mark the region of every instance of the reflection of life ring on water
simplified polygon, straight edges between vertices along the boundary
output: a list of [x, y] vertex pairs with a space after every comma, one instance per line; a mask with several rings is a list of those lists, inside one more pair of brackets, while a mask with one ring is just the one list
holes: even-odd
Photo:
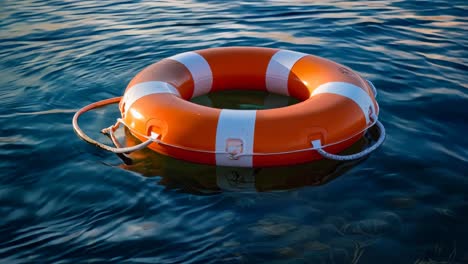
[[[323, 158], [343, 160], [360, 158], [377, 148], [384, 141], [384, 127], [377, 120], [379, 109], [375, 98], [376, 92], [372, 84], [347, 67], [319, 57], [291, 51], [266, 48], [238, 47], [209, 49], [183, 53], [160, 61], [141, 71], [128, 85], [123, 97], [99, 102], [81, 110], [74, 116], [74, 128], [82, 138], [99, 146], [104, 146], [89, 138], [78, 128], [77, 119], [81, 113], [101, 105], [118, 101], [122, 117], [115, 126], [107, 130], [111, 135], [119, 123], [125, 124], [134, 136], [144, 142], [139, 145], [128, 148], [103, 147], [109, 150], [122, 153], [146, 147], [163, 154], [193, 162], [225, 166], [248, 167], [276, 166], [302, 163]], [[303, 102], [286, 107], [266, 110], [235, 110], [206, 107], [189, 102], [191, 98], [211, 92], [231, 89], [250, 90], [261, 90], [295, 97]], [[382, 135], [375, 145], [359, 153], [347, 156], [339, 156], [334, 154], [347, 148], [363, 136], [367, 129], [376, 123]]]
[[[347, 161], [338, 161], [325, 159], [309, 163], [288, 166], [257, 168], [251, 168], [216, 166], [192, 163], [177, 159], [146, 149], [128, 155], [132, 160], [131, 164], [120, 164], [119, 168], [135, 172], [148, 178], [157, 177], [157, 183], [172, 189], [182, 190], [186, 192], [203, 194], [216, 193], [221, 191], [250, 192], [279, 191], [299, 188], [307, 186], [317, 186], [325, 184], [339, 177], [362, 161], [363, 159]], [[377, 129], [373, 126], [367, 134], [342, 153], [346, 154], [360, 151], [370, 144], [370, 140], [377, 134]], [[132, 136], [129, 130], [125, 128], [124, 143], [128, 145], [135, 145], [139, 140]]]

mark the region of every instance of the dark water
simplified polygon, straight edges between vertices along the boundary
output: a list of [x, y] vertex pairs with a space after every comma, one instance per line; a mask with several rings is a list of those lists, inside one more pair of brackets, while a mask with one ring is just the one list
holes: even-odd
[[[50, 1], [3, 0], [0, 9], [0, 263], [78, 263], [82, 262], [159, 263], [468, 263], [468, 138], [468, 100], [467, 1], [328, 1], [324, 4], [308, 1]], [[322, 56], [349, 66], [374, 82], [379, 91], [381, 118], [389, 137], [379, 150], [363, 161], [341, 164], [329, 161], [288, 168], [249, 170], [234, 170], [187, 164], [146, 151], [133, 154], [136, 163], [127, 166], [117, 157], [84, 143], [72, 131], [71, 120], [75, 110], [93, 101], [121, 95], [128, 81], [144, 67], [161, 59], [181, 52], [204, 48], [236, 45], [284, 48]], [[97, 132], [112, 123], [118, 115], [117, 107], [109, 107], [84, 116], [80, 121], [85, 130], [100, 141], [109, 142]], [[199, 100], [217, 105], [233, 104], [240, 108], [264, 108], [268, 95], [211, 96]], [[285, 103], [284, 98], [274, 98], [273, 107]], [[365, 139], [352, 148], [358, 149], [367, 144]]]

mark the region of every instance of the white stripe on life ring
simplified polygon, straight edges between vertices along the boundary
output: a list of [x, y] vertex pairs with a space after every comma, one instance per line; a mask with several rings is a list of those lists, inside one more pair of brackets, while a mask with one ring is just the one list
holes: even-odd
[[340, 82], [329, 82], [319, 86], [312, 92], [311, 96], [324, 93], [330, 93], [340, 95], [346, 97], [350, 99], [360, 107], [364, 115], [366, 120], [366, 124], [370, 124], [370, 117], [369, 108], [371, 108], [373, 113], [376, 113], [374, 105], [368, 93], [361, 88], [355, 85], [350, 83]]
[[288, 81], [291, 69], [298, 60], [307, 55], [307, 54], [286, 50], [280, 50], [273, 55], [269, 63], [266, 74], [266, 87], [268, 91], [274, 93], [284, 95], [289, 95], [288, 88]]
[[208, 63], [204, 57], [195, 52], [186, 52], [168, 58], [177, 61], [181, 63], [188, 69], [192, 76], [194, 83], [194, 90], [192, 98], [198, 96], [206, 94], [210, 92], [212, 87], [213, 78], [211, 69]]
[[150, 94], [167, 93], [173, 94], [180, 97], [180, 93], [175, 87], [168, 83], [159, 81], [151, 81], [139, 83], [127, 89], [126, 93], [122, 99], [125, 105], [124, 113], [126, 115], [131, 106], [139, 99]]
[[[217, 126], [216, 141], [216, 165], [242, 167], [252, 167], [253, 163], [252, 153], [253, 153], [256, 116], [256, 110], [235, 110], [223, 109], [220, 113]], [[239, 159], [231, 159], [229, 154], [225, 153], [237, 152], [239, 154], [251, 154], [249, 155], [242, 155], [237, 158]]]

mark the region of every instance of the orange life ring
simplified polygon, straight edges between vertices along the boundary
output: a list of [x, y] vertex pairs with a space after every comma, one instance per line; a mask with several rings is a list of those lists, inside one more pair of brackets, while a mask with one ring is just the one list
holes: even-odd
[[[375, 97], [375, 89], [372, 84], [364, 79], [350, 68], [320, 57], [292, 51], [267, 48], [245, 47], [228, 47], [224, 48], [214, 48], [182, 53], [162, 60], [146, 68], [134, 77], [128, 85], [119, 106], [122, 116], [122, 121], [134, 136], [145, 142], [152, 135], [159, 138], [147, 146], [154, 151], [177, 158], [193, 162], [226, 166], [257, 167], [283, 165], [303, 163], [322, 158], [316, 150], [319, 146], [332, 153], [340, 152], [357, 141], [376, 120], [379, 110]], [[302, 102], [287, 107], [265, 110], [241, 110], [219, 109], [198, 105], [189, 101], [191, 98], [211, 92], [231, 89], [259, 90], [291, 96], [298, 98]], [[317, 146], [312, 147], [311, 142], [318, 142]]]

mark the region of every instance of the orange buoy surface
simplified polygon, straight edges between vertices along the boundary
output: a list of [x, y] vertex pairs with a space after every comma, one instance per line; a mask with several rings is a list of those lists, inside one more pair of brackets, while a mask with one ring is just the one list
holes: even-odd
[[[128, 85], [119, 106], [122, 116], [122, 121], [134, 136], [144, 141], [152, 136], [158, 139], [147, 146], [154, 151], [177, 158], [193, 162], [225, 166], [252, 167], [272, 166], [303, 163], [322, 158], [311, 143], [316, 142], [327, 151], [331, 153], [340, 152], [354, 143], [376, 122], [379, 110], [375, 97], [375, 89], [371, 83], [349, 68], [329, 60], [315, 56], [293, 51], [267, 48], [245, 47], [227, 47], [201, 50], [179, 54], [162, 60], [149, 66], [136, 75]], [[212, 92], [231, 89], [244, 90], [260, 90], [295, 97], [302, 102], [286, 107], [264, 110], [236, 110], [212, 108], [195, 104], [189, 101], [191, 98]]]

